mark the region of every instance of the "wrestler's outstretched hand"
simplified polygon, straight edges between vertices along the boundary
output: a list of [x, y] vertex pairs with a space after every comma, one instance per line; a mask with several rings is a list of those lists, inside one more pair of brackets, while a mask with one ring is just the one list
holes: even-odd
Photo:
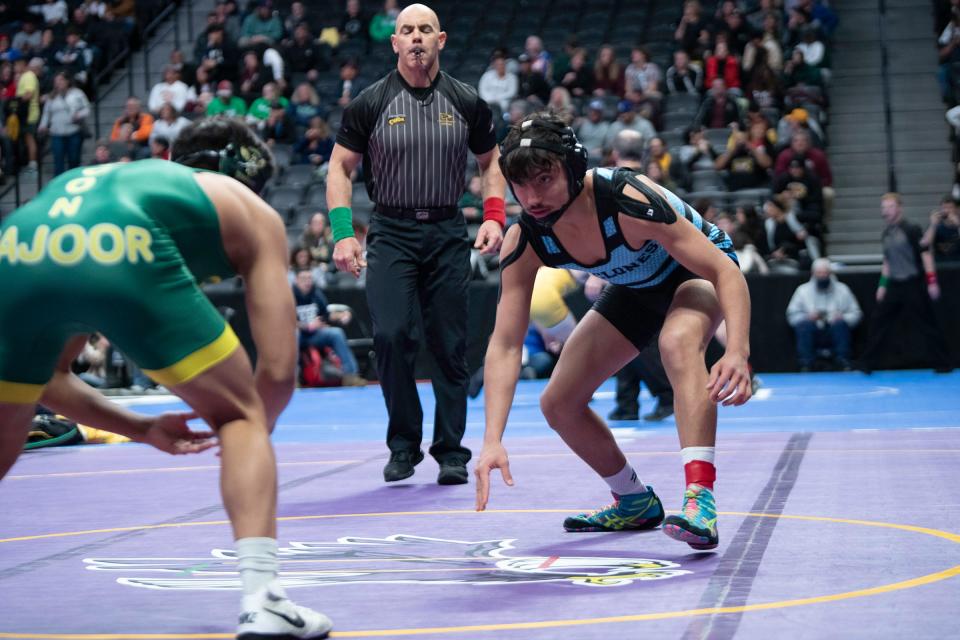
[[496, 468], [500, 469], [504, 481], [509, 487], [514, 484], [509, 467], [509, 462], [506, 450], [500, 443], [494, 444], [484, 444], [474, 470], [476, 477], [476, 511], [483, 511], [486, 507], [489, 498], [490, 478], [491, 471]]

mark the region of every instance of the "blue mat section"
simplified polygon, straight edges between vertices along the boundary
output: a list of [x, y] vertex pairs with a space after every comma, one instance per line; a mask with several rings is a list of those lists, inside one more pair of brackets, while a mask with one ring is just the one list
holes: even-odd
[[[865, 375], [861, 373], [763, 374], [761, 387], [756, 397], [743, 407], [720, 408], [719, 427], [722, 433], [873, 430], [880, 429], [927, 429], [960, 427], [960, 372], [937, 374], [930, 371], [890, 371]], [[385, 437], [387, 416], [379, 386], [363, 388], [309, 389], [298, 390], [280, 420], [274, 439], [278, 442], [315, 442], [380, 441]], [[506, 433], [508, 437], [552, 436], [539, 410], [539, 396], [547, 382], [543, 380], [519, 382]], [[610, 427], [634, 435], [675, 433], [673, 417], [659, 423], [633, 422], [612, 422]], [[151, 414], [184, 406], [163, 397], [119, 400], [133, 405], [135, 410]], [[467, 438], [481, 438], [483, 433], [483, 394], [469, 403]], [[614, 407], [614, 380], [609, 380], [597, 391], [592, 407], [603, 417]], [[424, 412], [427, 441], [432, 431], [434, 404], [431, 386], [427, 383], [419, 385]], [[641, 413], [652, 410], [656, 402], [643, 390]]]

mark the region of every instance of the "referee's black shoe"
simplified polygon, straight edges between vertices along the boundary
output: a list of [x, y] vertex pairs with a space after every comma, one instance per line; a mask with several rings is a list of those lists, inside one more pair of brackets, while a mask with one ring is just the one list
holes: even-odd
[[468, 474], [465, 463], [456, 459], [451, 460], [445, 460], [440, 463], [440, 470], [437, 481], [441, 485], [453, 485], [466, 484], [468, 481]]
[[418, 449], [414, 454], [408, 451], [397, 451], [392, 453], [389, 461], [385, 466], [383, 470], [384, 479], [387, 483], [401, 480], [411, 477], [414, 473], [414, 467], [424, 459], [424, 455], [422, 451]]

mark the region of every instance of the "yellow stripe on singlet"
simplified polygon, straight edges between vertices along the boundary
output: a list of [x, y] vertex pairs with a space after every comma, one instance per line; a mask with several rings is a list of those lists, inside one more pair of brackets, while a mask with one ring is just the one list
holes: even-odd
[[159, 370], [144, 370], [145, 373], [158, 383], [169, 388], [173, 386], [187, 382], [229, 357], [239, 345], [239, 340], [228, 324], [219, 337], [211, 343], [192, 353], [174, 364]]
[[0, 380], [0, 402], [12, 404], [35, 404], [40, 398], [46, 385], [7, 382]]

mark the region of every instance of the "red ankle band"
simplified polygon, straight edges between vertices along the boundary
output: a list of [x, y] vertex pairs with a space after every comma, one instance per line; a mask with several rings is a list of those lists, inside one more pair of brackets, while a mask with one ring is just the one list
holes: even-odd
[[700, 460], [694, 460], [684, 465], [685, 476], [687, 484], [697, 484], [712, 490], [716, 479], [716, 469], [713, 463]]

